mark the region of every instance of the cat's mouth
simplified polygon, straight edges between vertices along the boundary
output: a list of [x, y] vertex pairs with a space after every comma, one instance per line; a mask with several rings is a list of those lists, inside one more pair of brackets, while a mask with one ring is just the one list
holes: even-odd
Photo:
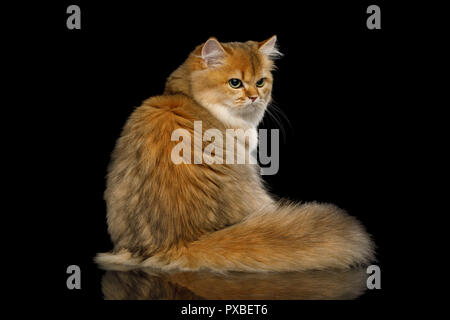
[[263, 103], [248, 103], [250, 104], [246, 104], [239, 106], [236, 108], [235, 109], [238, 113], [245, 114], [251, 114], [262, 110], [264, 107]]
[[259, 100], [261, 101], [259, 101], [243, 103], [234, 104], [236, 105], [231, 109], [234, 109], [236, 113], [237, 112], [243, 114], [250, 114], [256, 112], [261, 111], [265, 109], [265, 105], [264, 101]]
[[246, 107], [252, 110], [255, 110], [263, 107], [264, 105], [265, 104], [259, 101], [257, 102], [252, 102], [246, 105]]

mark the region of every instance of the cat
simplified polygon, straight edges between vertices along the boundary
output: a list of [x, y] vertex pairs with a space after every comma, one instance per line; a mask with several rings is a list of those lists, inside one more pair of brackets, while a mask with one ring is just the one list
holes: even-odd
[[[374, 245], [371, 237], [357, 219], [332, 204], [308, 203], [300, 204], [274, 200], [266, 190], [257, 165], [219, 163], [177, 164], [171, 159], [172, 150], [180, 142], [172, 140], [172, 133], [179, 128], [193, 134], [194, 121], [202, 121], [203, 130], [214, 129], [224, 132], [228, 129], [242, 129], [255, 131], [271, 101], [274, 61], [281, 54], [277, 48], [277, 37], [273, 37], [261, 42], [254, 41], [221, 43], [214, 36], [195, 48], [184, 63], [168, 77], [163, 95], [149, 98], [131, 114], [115, 147], [108, 170], [105, 194], [108, 230], [114, 245], [113, 252], [97, 254], [96, 263], [158, 268], [162, 270], [196, 271], [204, 269], [220, 272], [235, 271], [258, 272], [275, 272], [349, 268], [353, 266], [367, 264], [374, 259]], [[203, 147], [207, 142], [201, 142], [187, 147], [193, 149]], [[253, 147], [245, 140], [246, 151]]]

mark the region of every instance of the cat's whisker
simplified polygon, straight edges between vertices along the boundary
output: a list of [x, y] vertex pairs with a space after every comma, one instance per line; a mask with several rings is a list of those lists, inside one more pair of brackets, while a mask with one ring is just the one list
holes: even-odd
[[286, 134], [285, 129], [283, 125], [283, 121], [281, 119], [275, 112], [275, 111], [270, 109], [271, 105], [269, 105], [266, 110], [268, 117], [268, 119], [271, 119], [280, 130], [282, 135], [283, 141], [285, 144], [286, 140]]
[[292, 125], [288, 117], [280, 107], [278, 106], [276, 101], [272, 99], [272, 103], [268, 106], [271, 107], [286, 121], [288, 125], [291, 130], [293, 129]]

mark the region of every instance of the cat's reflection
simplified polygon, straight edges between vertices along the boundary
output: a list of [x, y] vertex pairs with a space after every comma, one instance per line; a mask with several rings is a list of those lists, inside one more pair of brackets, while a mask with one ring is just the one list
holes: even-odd
[[263, 300], [316, 299], [354, 299], [360, 296], [366, 289], [366, 274], [364, 269], [353, 269], [345, 271], [320, 271], [277, 273], [235, 273], [221, 274], [202, 272], [158, 273], [150, 269], [140, 269], [127, 271], [108, 270], [102, 278], [102, 290], [105, 299], [113, 300], [130, 299], [180, 299], [247, 300], [258, 299]]

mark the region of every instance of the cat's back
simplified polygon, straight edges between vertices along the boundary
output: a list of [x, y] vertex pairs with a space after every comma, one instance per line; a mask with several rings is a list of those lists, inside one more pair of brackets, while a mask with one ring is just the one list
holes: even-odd
[[164, 95], [151, 97], [144, 101], [140, 107], [136, 108], [134, 112], [131, 115], [124, 130], [130, 129], [131, 130], [142, 129], [147, 130], [155, 129], [159, 132], [163, 133], [167, 130], [174, 129], [181, 127], [185, 127], [189, 128], [191, 124], [197, 116], [195, 114], [198, 109], [198, 107], [192, 99], [184, 95], [178, 94], [174, 95]]
[[170, 94], [151, 97], [144, 101], [140, 107], [136, 108], [128, 120], [124, 130], [139, 130], [139, 129], [150, 130], [154, 129], [161, 133], [166, 134], [176, 129], [181, 128], [193, 131], [194, 121], [201, 121], [204, 128], [216, 128], [220, 130], [225, 130], [223, 124], [219, 121], [207, 110], [194, 101], [193, 99], [183, 94]]
[[194, 122], [201, 121], [203, 129], [214, 128], [224, 129], [222, 124], [217, 120], [205, 109], [199, 105], [191, 98], [183, 94], [172, 94], [152, 97], [144, 101], [141, 106], [135, 109], [128, 119], [118, 140], [115, 148], [109, 170], [120, 171], [128, 169], [134, 166], [146, 164], [146, 168], [160, 166], [164, 163], [172, 168], [173, 164], [171, 155], [174, 148], [181, 140], [176, 138], [177, 129], [182, 131], [191, 137], [187, 142], [194, 140]]

